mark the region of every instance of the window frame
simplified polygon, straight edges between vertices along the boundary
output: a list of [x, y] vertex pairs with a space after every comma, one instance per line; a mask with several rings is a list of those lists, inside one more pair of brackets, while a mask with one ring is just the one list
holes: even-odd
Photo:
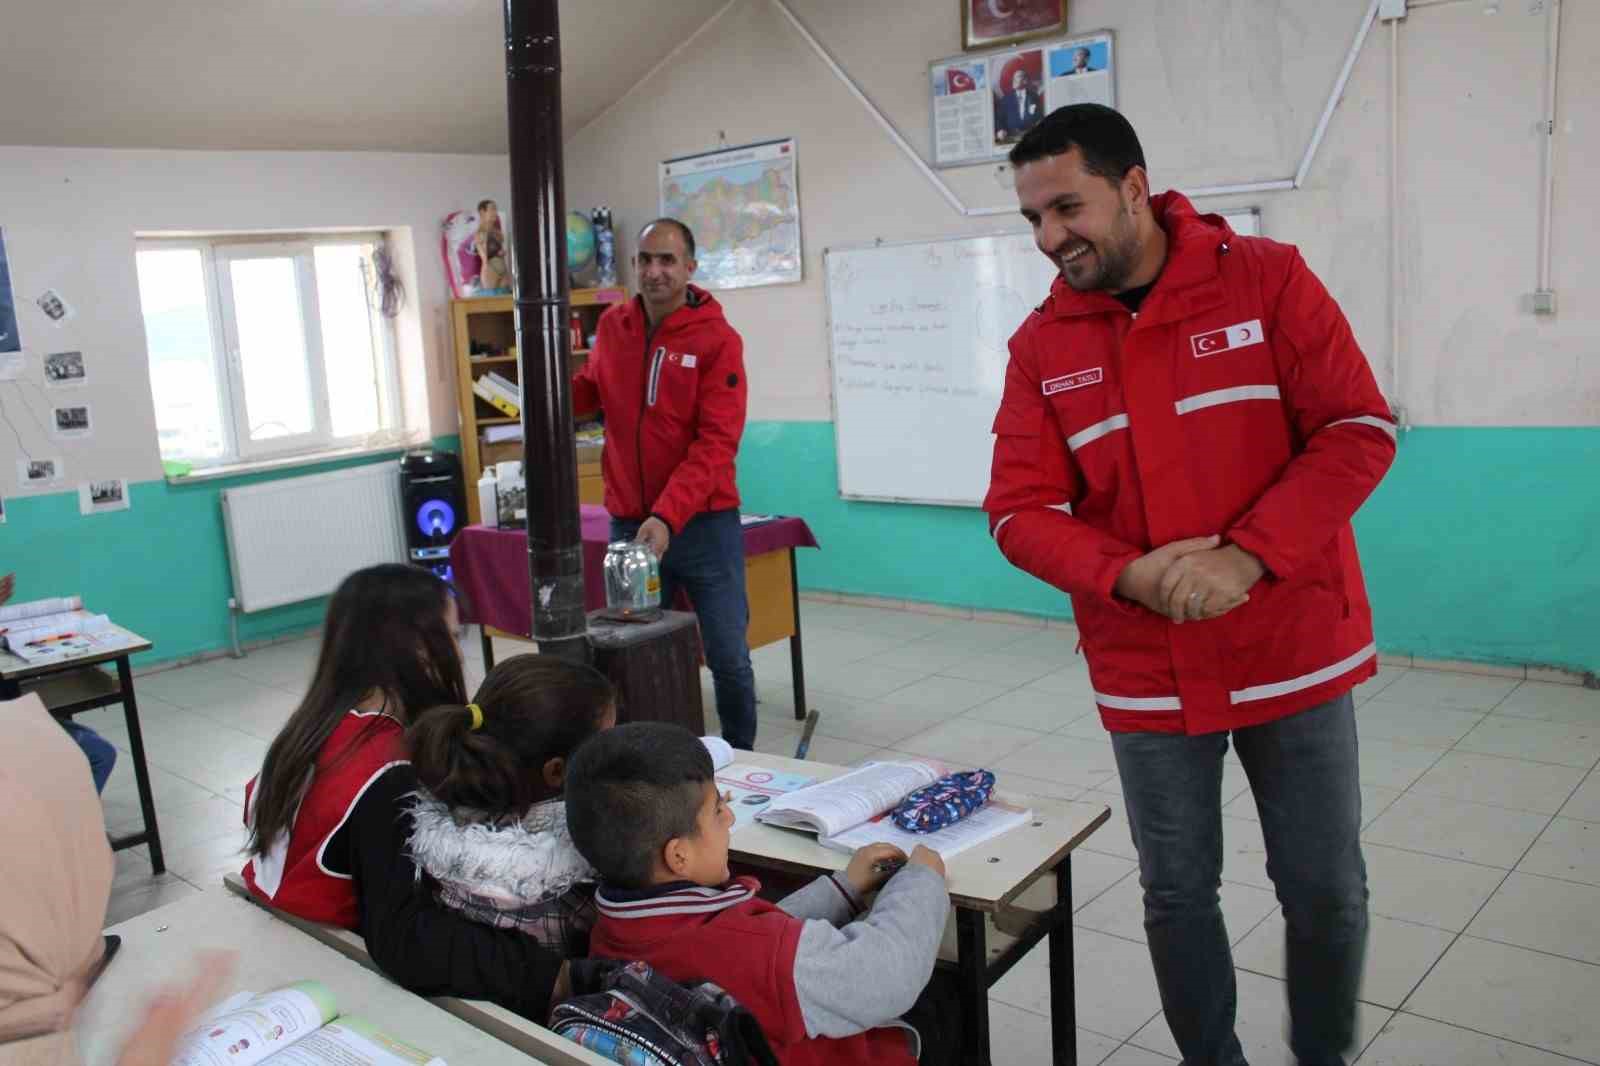
[[[324, 350], [315, 257], [319, 245], [384, 244], [388, 234], [377, 229], [316, 233], [187, 235], [179, 237], [137, 235], [134, 251], [195, 250], [201, 257], [217, 408], [224, 437], [224, 453], [215, 457], [161, 456], [192, 464], [196, 471], [349, 449], [371, 443], [374, 437], [404, 433], [402, 401], [394, 322], [383, 317], [368, 292], [368, 314], [378, 365], [376, 376], [379, 426], [374, 430], [340, 437], [333, 434], [331, 393]], [[291, 257], [295, 262], [296, 283], [312, 410], [312, 425], [310, 431], [253, 441], [249, 435], [248, 401], [239, 351], [230, 267], [237, 260]], [[145, 355], [148, 371], [150, 355], [147, 343]], [[157, 418], [158, 448], [161, 424]]]

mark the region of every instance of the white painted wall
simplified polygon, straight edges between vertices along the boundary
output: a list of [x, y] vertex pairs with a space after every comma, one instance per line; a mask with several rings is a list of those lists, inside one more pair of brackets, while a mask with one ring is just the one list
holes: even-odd
[[[0, 400], [30, 454], [62, 454], [71, 485], [90, 478], [153, 479], [161, 474], [134, 255], [134, 234], [155, 231], [289, 231], [347, 227], [409, 231], [409, 238], [396, 241], [398, 265], [407, 284], [406, 310], [397, 323], [405, 407], [409, 424], [438, 436], [457, 432], [447, 290], [438, 250], [438, 226], [445, 214], [488, 196], [508, 201], [505, 157], [368, 153], [189, 152], [0, 147], [0, 207], [31, 382], [41, 380], [40, 356], [47, 351], [81, 349], [90, 368], [90, 385], [71, 394], [92, 404], [95, 434], [90, 440], [54, 442], [45, 433], [52, 394], [36, 386], [0, 382]], [[78, 311], [76, 318], [58, 328], [31, 302], [43, 289], [57, 288]], [[0, 492], [15, 491], [17, 439], [0, 425]]]
[[[1565, 0], [1553, 275], [1561, 314], [1540, 320], [1521, 309], [1521, 296], [1535, 286], [1546, 19], [1528, 3], [1436, 2], [1414, 9], [1399, 31], [1402, 403], [1417, 424], [1600, 425], [1600, 270], [1589, 253], [1600, 239], [1600, 222], [1580, 199], [1600, 163], [1600, 133], [1592, 114], [1600, 78], [1588, 57], [1600, 47], [1600, 3]], [[906, 239], [1011, 228], [1011, 220], [959, 218], [894, 147], [768, 0], [739, 0], [674, 57], [568, 143], [568, 199], [573, 205], [610, 204], [631, 250], [631, 229], [657, 213], [656, 165], [662, 158], [715, 147], [720, 132], [732, 144], [790, 135], [799, 138], [801, 208], [807, 279], [802, 285], [722, 293], [731, 320], [745, 335], [753, 419], [801, 420], [830, 418], [821, 256], [825, 246], [873, 239]], [[1367, 5], [1359, 0], [1180, 0], [1135, 6], [1110, 0], [1073, 0], [1071, 30], [1113, 29], [1117, 34], [1119, 104], [1141, 131], [1157, 189], [1274, 179], [1293, 174]], [[1391, 384], [1389, 233], [1389, 27], [1378, 25], [1366, 45], [1304, 189], [1204, 201], [1203, 210], [1259, 204], [1266, 234], [1298, 245], [1344, 307], [1386, 390]], [[926, 159], [928, 152], [927, 63], [960, 51], [956, 5], [919, 0], [788, 0], [795, 12]], [[969, 206], [1014, 203], [989, 166], [943, 172]]]

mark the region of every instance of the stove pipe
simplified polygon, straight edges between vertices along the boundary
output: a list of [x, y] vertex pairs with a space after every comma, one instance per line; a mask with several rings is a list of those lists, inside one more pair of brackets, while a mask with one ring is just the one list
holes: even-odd
[[515, 321], [522, 399], [524, 474], [527, 485], [527, 536], [532, 597], [531, 634], [542, 652], [587, 662], [591, 655], [587, 636], [570, 373], [569, 288], [565, 219], [558, 0], [504, 0]]

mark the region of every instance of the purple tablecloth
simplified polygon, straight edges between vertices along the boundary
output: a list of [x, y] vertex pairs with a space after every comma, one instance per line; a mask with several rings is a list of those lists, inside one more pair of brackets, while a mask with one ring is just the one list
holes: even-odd
[[[530, 632], [531, 594], [525, 529], [501, 530], [475, 525], [464, 528], [451, 545], [450, 556], [455, 581], [462, 594], [461, 611], [462, 621], [486, 624], [503, 631], [526, 636]], [[586, 609], [592, 610], [605, 607], [603, 564], [609, 536], [609, 517], [602, 506], [582, 505], [581, 516]], [[744, 528], [746, 557], [794, 547], [819, 547], [811, 531], [803, 519], [788, 517]]]

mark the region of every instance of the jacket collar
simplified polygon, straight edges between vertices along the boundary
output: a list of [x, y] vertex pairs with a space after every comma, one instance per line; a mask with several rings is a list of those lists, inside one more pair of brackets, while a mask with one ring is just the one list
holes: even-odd
[[425, 791], [419, 789], [413, 811], [413, 830], [408, 844], [416, 865], [437, 881], [466, 891], [527, 903], [543, 902], [568, 892], [577, 884], [597, 881], [597, 874], [578, 851], [567, 826], [564, 800], [559, 797], [533, 805], [520, 821], [498, 826], [481, 817], [459, 824], [448, 807]]
[[[688, 324], [724, 318], [721, 305], [708, 291], [691, 283], [687, 288], [685, 304], [667, 316], [658, 326], [656, 332], [681, 328]], [[649, 331], [649, 321], [641, 293], [627, 303], [628, 313], [627, 325], [630, 329], [642, 334]]]
[[629, 920], [698, 914], [710, 915], [739, 905], [755, 897], [760, 884], [753, 878], [741, 877], [720, 886], [703, 886], [681, 881], [634, 890], [604, 884], [597, 892], [595, 898], [600, 914], [610, 919]]
[[[1167, 257], [1153, 289], [1141, 308], [1141, 321], [1153, 323], [1177, 320], [1222, 303], [1225, 298], [1217, 259], [1237, 237], [1222, 216], [1197, 214], [1191, 202], [1179, 192], [1171, 191], [1151, 197], [1152, 211], [1168, 238]], [[1108, 293], [1098, 291], [1082, 293], [1075, 291], [1058, 276], [1052, 285], [1050, 296], [1040, 310], [1049, 317], [1070, 317], [1122, 311], [1124, 306]]]

